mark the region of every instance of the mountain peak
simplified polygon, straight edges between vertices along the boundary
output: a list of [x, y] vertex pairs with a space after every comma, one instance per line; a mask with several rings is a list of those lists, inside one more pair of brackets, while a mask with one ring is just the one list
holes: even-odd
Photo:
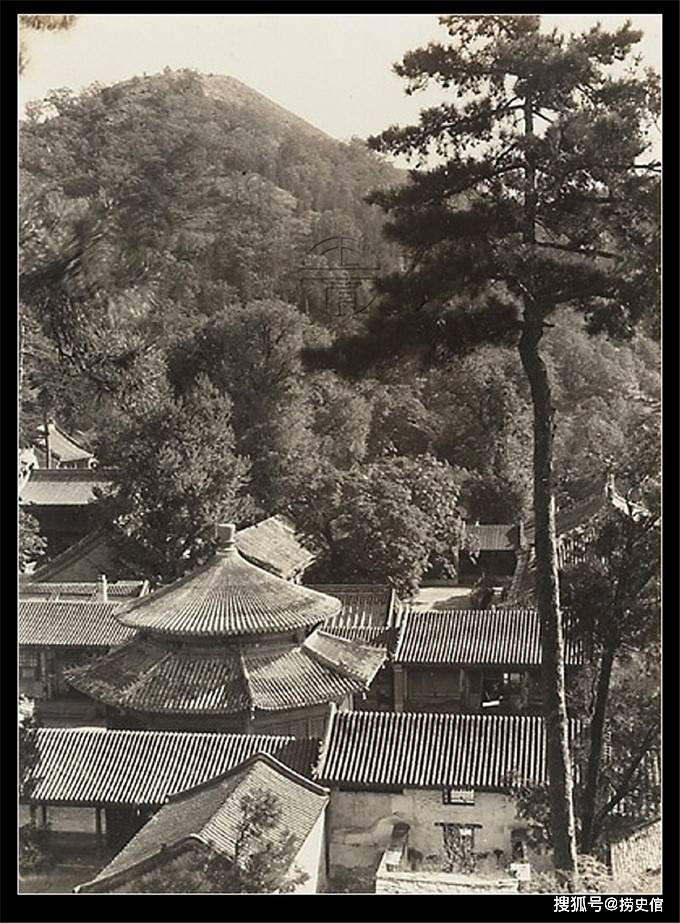
[[200, 74], [198, 76], [206, 96], [219, 102], [227, 103], [235, 110], [243, 109], [256, 114], [262, 120], [275, 122], [279, 127], [284, 124], [297, 132], [301, 132], [318, 140], [337, 141], [316, 127], [237, 79], [228, 75]]

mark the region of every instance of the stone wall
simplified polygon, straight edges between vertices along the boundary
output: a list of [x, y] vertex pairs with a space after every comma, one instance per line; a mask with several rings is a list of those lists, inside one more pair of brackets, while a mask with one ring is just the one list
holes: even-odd
[[662, 839], [661, 822], [657, 821], [637, 831], [626, 838], [611, 844], [610, 851], [610, 859], [612, 876], [616, 879], [630, 875], [637, 875], [660, 868], [661, 864]]
[[376, 878], [376, 894], [400, 894], [411, 893], [434, 894], [481, 894], [518, 893], [518, 880], [509, 877], [483, 878], [478, 876], [456, 875], [444, 872], [430, 872], [384, 871], [380, 866]]

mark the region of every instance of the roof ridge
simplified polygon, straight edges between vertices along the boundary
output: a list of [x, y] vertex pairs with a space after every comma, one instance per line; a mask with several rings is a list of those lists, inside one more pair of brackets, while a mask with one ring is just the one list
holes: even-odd
[[299, 774], [272, 755], [263, 750], [257, 750], [235, 766], [212, 778], [189, 788], [172, 794], [166, 797], [165, 804], [175, 803], [217, 785], [234, 776], [242, 774], [253, 767], [257, 762], [264, 762], [281, 774], [285, 776], [295, 783], [317, 794], [328, 795], [330, 790]]
[[[137, 675], [130, 683], [121, 689], [114, 690], [119, 705], [133, 693], [163, 664], [172, 656], [172, 651], [161, 649], [163, 654], [148, 667]], [[119, 654], [132, 644], [153, 645], [157, 648], [161, 647], [145, 639], [140, 639], [136, 633], [134, 636], [115, 648], [115, 653]], [[80, 670], [87, 671], [92, 662], [87, 662], [64, 671], [65, 678], [70, 682], [70, 677], [75, 675], [76, 679]]]
[[[447, 722], [455, 722], [463, 719], [489, 723], [501, 721], [523, 723], [542, 722], [546, 719], [541, 715], [529, 714], [488, 714], [476, 712], [451, 712], [437, 711], [405, 712], [366, 710], [359, 711], [338, 711], [335, 717], [339, 721], [367, 721], [379, 719], [385, 721], [405, 722], [409, 721], [420, 722], [437, 719]], [[587, 725], [584, 718], [569, 717], [569, 721], [574, 727]]]
[[117, 600], [108, 600], [106, 601], [88, 598], [69, 599], [55, 598], [52, 596], [42, 596], [39, 598], [27, 598], [26, 596], [18, 598], [19, 606], [56, 606], [62, 606], [87, 607], [91, 610], [97, 606], [111, 606], [117, 609], [124, 604]]
[[301, 646], [305, 653], [310, 655], [324, 666], [338, 671], [342, 673], [350, 679], [359, 681], [366, 689], [370, 684], [365, 681], [363, 677], [341, 660], [336, 661], [311, 647], [307, 647], [307, 641], [315, 634], [321, 635], [340, 645], [345, 645], [350, 649], [354, 646], [372, 651], [380, 649], [369, 645], [365, 645], [355, 639], [349, 639], [329, 633], [321, 628], [316, 628], [303, 642]]
[[238, 650], [238, 657], [243, 677], [247, 697], [249, 701], [249, 710], [251, 718], [254, 716], [255, 710], [255, 700], [251, 681], [250, 672], [246, 664], [242, 645], [239, 643]]
[[[101, 526], [92, 530], [76, 542], [65, 549], [48, 562], [43, 565], [32, 574], [33, 582], [42, 583], [49, 583], [50, 581], [44, 579], [44, 574], [54, 573], [55, 567], [58, 571], [64, 564], [68, 564], [74, 556], [76, 557], [93, 542], [101, 538], [105, 538], [108, 533], [105, 527]], [[53, 581], [56, 582], [79, 582], [77, 581]]]
[[323, 777], [323, 771], [327, 757], [329, 744], [336, 718], [339, 713], [335, 702], [331, 702], [324, 735], [320, 742], [318, 756], [316, 763], [311, 767], [312, 776], [318, 779]]
[[99, 466], [90, 468], [32, 468], [30, 472], [31, 478], [38, 480], [105, 480], [117, 472], [117, 468], [113, 467], [103, 467]]
[[39, 737], [41, 735], [71, 734], [84, 736], [88, 734], [97, 734], [113, 736], [158, 736], [163, 737], [174, 736], [178, 738], [184, 738], [188, 736], [222, 737], [239, 738], [251, 740], [255, 737], [262, 736], [270, 739], [288, 743], [301, 739], [291, 735], [263, 734], [259, 735], [243, 732], [209, 731], [182, 731], [140, 728], [111, 728], [95, 726], [93, 727], [40, 727], [36, 729]]
[[[153, 869], [157, 855], [156, 853], [144, 857], [123, 868], [104, 875], [105, 869], [103, 869], [91, 880], [77, 885], [74, 889], [74, 894], [93, 890], [92, 885], [99, 885], [103, 882], [122, 884], [129, 880], [131, 873], [142, 872], [147, 869]], [[197, 840], [204, 845], [208, 845], [195, 834], [187, 834], [170, 844], [167, 848], [167, 856], [177, 855], [190, 841]]]

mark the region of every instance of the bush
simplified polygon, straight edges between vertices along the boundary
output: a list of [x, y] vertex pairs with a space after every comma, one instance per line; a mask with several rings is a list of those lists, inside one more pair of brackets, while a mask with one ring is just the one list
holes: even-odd
[[[630, 873], [620, 878], [613, 878], [606, 865], [592, 856], [584, 854], [578, 857], [579, 878], [578, 885], [578, 893], [631, 894], [658, 893], [660, 886], [659, 876], [653, 871], [638, 875]], [[560, 893], [568, 890], [566, 884], [560, 882], [554, 872], [534, 873], [525, 890], [532, 893]]]
[[28, 824], [19, 829], [19, 866], [21, 874], [35, 874], [45, 870], [53, 865], [54, 859], [51, 852], [50, 843], [50, 832], [49, 827], [35, 827]]

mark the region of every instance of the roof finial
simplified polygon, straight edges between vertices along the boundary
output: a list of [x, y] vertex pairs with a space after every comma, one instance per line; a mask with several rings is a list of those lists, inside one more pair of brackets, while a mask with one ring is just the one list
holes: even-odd
[[216, 526], [217, 548], [219, 552], [227, 552], [236, 549], [235, 536], [235, 525], [232, 523], [221, 523]]

